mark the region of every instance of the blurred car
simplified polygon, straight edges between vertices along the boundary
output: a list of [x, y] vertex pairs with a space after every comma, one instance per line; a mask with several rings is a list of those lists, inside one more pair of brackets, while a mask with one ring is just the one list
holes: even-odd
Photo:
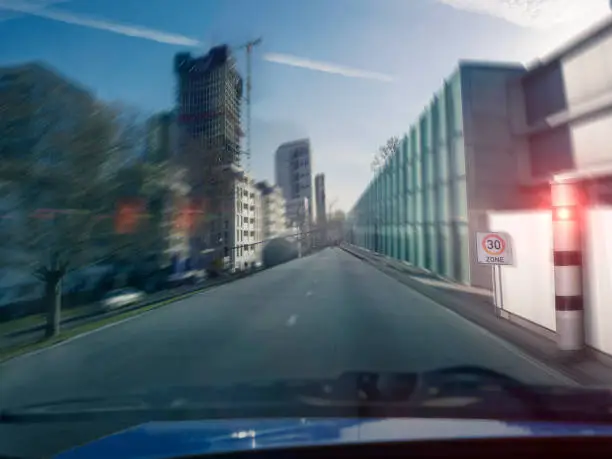
[[126, 306], [140, 302], [145, 299], [145, 293], [135, 288], [123, 288], [108, 292], [101, 300], [101, 305], [103, 309], [108, 310]]

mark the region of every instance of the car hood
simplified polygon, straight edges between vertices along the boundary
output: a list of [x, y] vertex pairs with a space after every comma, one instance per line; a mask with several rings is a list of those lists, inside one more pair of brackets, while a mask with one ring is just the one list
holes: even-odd
[[560, 436], [576, 435], [587, 436], [599, 435], [606, 436], [612, 435], [612, 426], [558, 423], [522, 422], [511, 423], [498, 421], [442, 419], [336, 419], [253, 419], [218, 421], [198, 421], [154, 422], [146, 423], [69, 450], [54, 456], [59, 459], [102, 458], [126, 459], [143, 458], [150, 459], [180, 457], [185, 455], [239, 451], [259, 449], [372, 442], [474, 438]]

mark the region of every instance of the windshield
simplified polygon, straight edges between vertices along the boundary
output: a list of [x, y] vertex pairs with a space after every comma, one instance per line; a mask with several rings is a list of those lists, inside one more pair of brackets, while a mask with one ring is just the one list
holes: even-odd
[[[372, 400], [396, 411], [376, 412], [382, 417], [469, 418], [475, 414], [465, 405], [446, 412], [442, 402], [418, 397], [449, 378], [461, 397], [478, 397], [478, 414], [490, 419], [508, 419], [520, 402], [484, 401], [486, 379], [499, 387], [526, 390], [605, 387], [612, 382], [612, 322], [609, 309], [612, 214], [612, 111], [612, 18], [609, 1], [455, 0], [204, 0], [0, 0], [0, 455], [47, 456], [182, 409], [173, 419], [343, 416], [358, 419]], [[360, 381], [392, 374], [393, 389], [364, 389]], [[576, 415], [587, 414], [606, 403], [582, 403]], [[318, 388], [337, 386], [343, 403]], [[60, 427], [79, 415], [85, 426]], [[103, 418], [112, 406], [121, 422]], [[566, 406], [546, 397], [548, 408]]]

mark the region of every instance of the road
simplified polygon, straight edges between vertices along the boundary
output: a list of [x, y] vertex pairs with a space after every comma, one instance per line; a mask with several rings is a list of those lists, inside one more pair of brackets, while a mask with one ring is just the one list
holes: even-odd
[[[420, 371], [458, 364], [479, 365], [499, 371], [529, 383], [559, 384], [559, 376], [488, 333], [340, 249], [327, 249], [316, 254], [204, 292], [184, 300], [89, 334], [35, 354], [10, 361], [0, 366], [0, 408], [96, 394], [115, 395], [144, 388], [153, 389], [173, 386], [308, 377], [329, 377], [347, 370]], [[63, 448], [60, 434], [47, 435], [28, 442], [22, 427], [0, 426], [0, 453], [37, 454], [42, 447]]]

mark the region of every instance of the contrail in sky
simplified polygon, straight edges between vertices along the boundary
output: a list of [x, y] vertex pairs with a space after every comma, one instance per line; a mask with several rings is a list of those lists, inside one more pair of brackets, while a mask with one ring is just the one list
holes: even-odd
[[[44, 7], [44, 4], [21, 0], [0, 0], [0, 8], [12, 12], [27, 14], [60, 22], [106, 31], [126, 36], [141, 38], [167, 44], [194, 47], [200, 47], [205, 46], [202, 42], [194, 38], [179, 34], [171, 33], [136, 25], [124, 24], [75, 13]], [[340, 75], [345, 77], [375, 80], [385, 82], [394, 82], [394, 77], [385, 74], [356, 69], [335, 64], [318, 61], [285, 54], [269, 53], [264, 55], [265, 61], [322, 72]]]
[[162, 43], [194, 47], [203, 45], [200, 41], [183, 35], [170, 33], [135, 25], [121, 24], [78, 14], [47, 8], [41, 8], [39, 5], [24, 1], [0, 0], [0, 9], [23, 13], [57, 21], [111, 32], [127, 36], [142, 38]]
[[389, 75], [352, 68], [330, 63], [312, 60], [291, 55], [274, 53], [268, 53], [264, 55], [264, 60], [285, 65], [323, 72], [341, 75], [346, 77], [376, 80], [384, 82], [393, 82], [395, 78]]
[[523, 27], [541, 29], [551, 28], [558, 25], [574, 22], [580, 19], [588, 19], [597, 20], [608, 14], [610, 4], [608, 0], [485, 0], [436, 0], [439, 2], [460, 10], [493, 16]]

